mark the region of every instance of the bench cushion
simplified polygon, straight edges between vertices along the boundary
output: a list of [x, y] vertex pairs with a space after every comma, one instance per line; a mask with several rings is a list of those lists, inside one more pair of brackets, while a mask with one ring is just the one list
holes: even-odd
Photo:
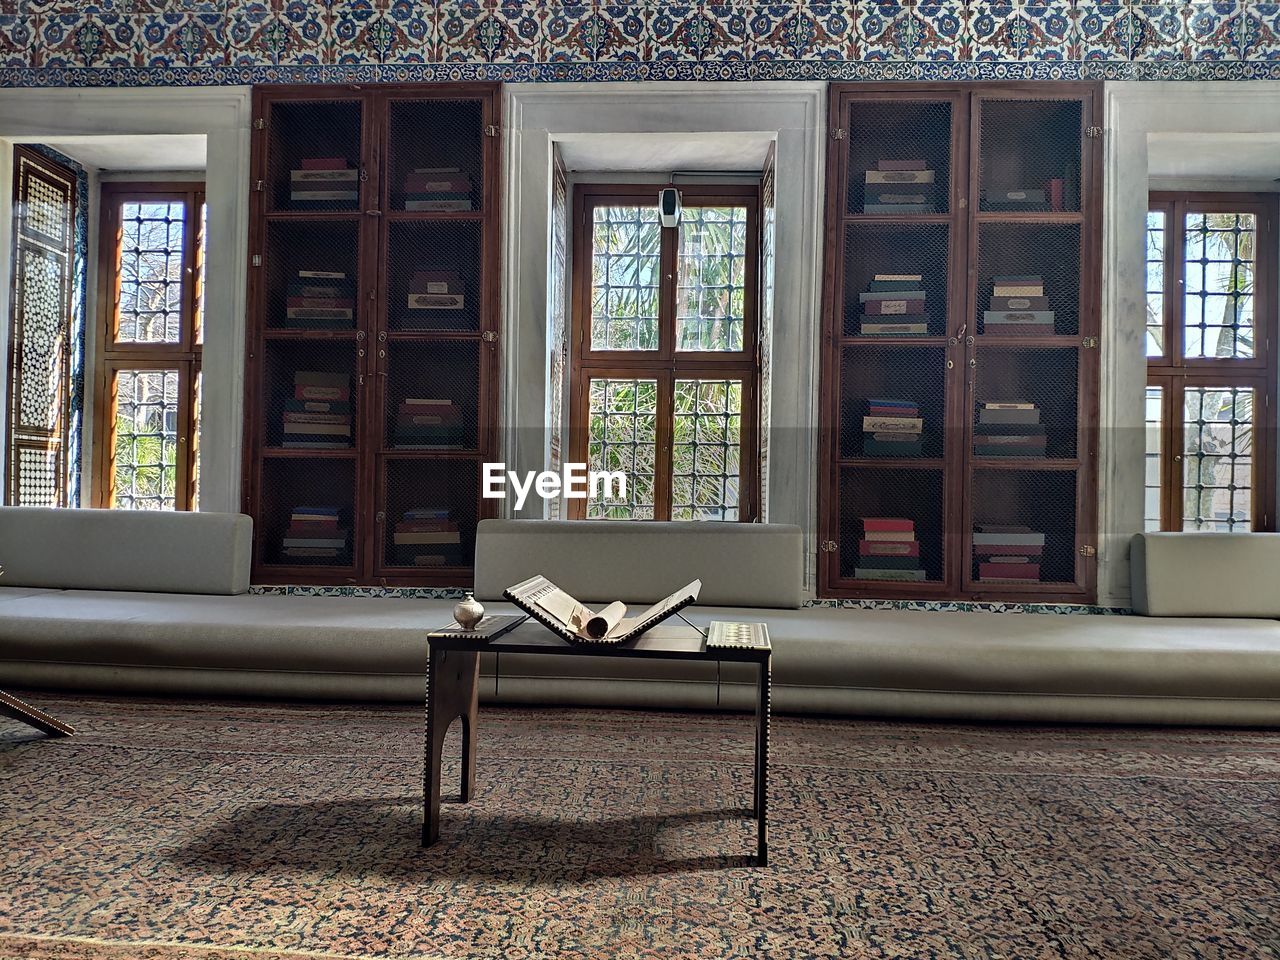
[[1166, 617], [1237, 617], [1280, 618], [1280, 534], [1260, 533], [1175, 533], [1157, 532], [1136, 535], [1131, 542], [1130, 562], [1133, 610], [1143, 615]]
[[425, 678], [428, 630], [450, 622], [455, 601], [270, 595], [210, 596], [108, 591], [65, 591], [0, 601], [0, 661], [53, 661], [182, 668], [335, 672], [409, 672]]
[[0, 562], [4, 567], [3, 586], [231, 595], [244, 593], [248, 590], [252, 549], [252, 520], [240, 514], [0, 507]]
[[698, 603], [723, 606], [797, 608], [803, 601], [803, 540], [800, 528], [794, 525], [693, 522], [486, 520], [478, 524], [475, 593], [482, 600], [500, 599], [505, 588], [540, 573], [584, 602], [652, 603], [698, 577], [703, 583]]

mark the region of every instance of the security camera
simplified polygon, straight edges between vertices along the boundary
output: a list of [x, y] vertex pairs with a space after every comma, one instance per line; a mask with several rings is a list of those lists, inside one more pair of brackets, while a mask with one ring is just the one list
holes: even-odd
[[681, 201], [679, 191], [673, 187], [661, 189], [658, 196], [658, 207], [661, 226], [665, 228], [678, 227], [681, 217]]

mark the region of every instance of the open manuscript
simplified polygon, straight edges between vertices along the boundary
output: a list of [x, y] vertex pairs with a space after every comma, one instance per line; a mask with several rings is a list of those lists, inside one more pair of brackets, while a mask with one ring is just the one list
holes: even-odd
[[505, 597], [560, 637], [571, 643], [590, 643], [619, 644], [637, 637], [696, 601], [701, 587], [701, 580], [696, 580], [634, 616], [628, 617], [626, 604], [614, 601], [597, 612], [592, 610], [542, 576], [536, 576], [504, 590]]

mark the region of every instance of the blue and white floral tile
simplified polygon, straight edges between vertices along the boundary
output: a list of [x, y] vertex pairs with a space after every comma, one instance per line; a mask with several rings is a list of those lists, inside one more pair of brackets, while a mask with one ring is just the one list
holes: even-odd
[[40, 65], [45, 67], [96, 68], [137, 66], [140, 58], [139, 32], [134, 14], [58, 10], [39, 15], [37, 41], [41, 48]]
[[1178, 61], [1188, 59], [1190, 50], [1187, 28], [1187, 8], [1185, 3], [1173, 2], [1169, 3], [1145, 3], [1135, 4], [1131, 11], [1130, 59], [1139, 62], [1174, 60]]
[[30, 58], [36, 36], [38, 20], [37, 16], [24, 14], [0, 14], [0, 66], [20, 68], [34, 66]]
[[544, 61], [549, 63], [640, 61], [647, 59], [650, 46], [648, 23], [651, 11], [644, 5], [612, 4], [549, 5], [545, 11], [545, 18], [542, 22]]
[[923, 4], [918, 8], [906, 3], [863, 3], [858, 6], [857, 37], [863, 61], [955, 61], [962, 52], [964, 29], [962, 19], [942, 11], [939, 5]]
[[710, 62], [745, 61], [747, 53], [746, 24], [750, 8], [743, 5], [717, 4], [686, 4], [682, 5], [658, 5], [652, 9], [650, 19], [651, 59], [655, 61], [676, 61], [689, 64]]
[[1128, 60], [1131, 43], [1131, 29], [1129, 8], [1127, 4], [1090, 0], [1078, 0], [1074, 12], [1076, 20], [1076, 44], [1072, 60], [1123, 62]]
[[1070, 10], [1062, 7], [1042, 5], [1028, 6], [1009, 3], [978, 3], [971, 6], [968, 18], [968, 36], [972, 47], [971, 59], [985, 61], [1063, 61], [1071, 58], [1073, 50], [1078, 47], [1077, 21], [1070, 16]]
[[934, 62], [947, 61], [960, 61], [973, 59], [969, 32], [969, 24], [972, 16], [971, 5], [967, 4], [961, 7], [949, 2], [920, 2], [912, 3], [912, 13], [915, 19], [927, 26], [928, 35], [937, 41], [928, 49], [927, 59]]
[[1241, 20], [1240, 39], [1242, 59], [1249, 61], [1280, 61], [1280, 3], [1251, 3], [1242, 11]]
[[279, 50], [283, 47], [286, 35], [283, 25], [277, 24], [271, 0], [232, 0], [227, 19], [227, 56], [229, 65], [252, 66], [277, 63]]
[[536, 9], [516, 11], [509, 8], [485, 9], [475, 0], [444, 0], [439, 7], [437, 25], [442, 61], [451, 62], [505, 64], [538, 62], [542, 50], [541, 11]]
[[313, 3], [308, 0], [276, 0], [279, 7], [274, 19], [282, 31], [284, 43], [278, 49], [276, 63], [280, 65], [322, 65], [334, 63], [336, 47], [330, 33], [329, 4]]
[[752, 54], [753, 59], [761, 59], [761, 48], [767, 44], [798, 52], [792, 59], [808, 61], [821, 60], [829, 61], [856, 60], [860, 56], [858, 46], [853, 4], [845, 3], [798, 3], [791, 14], [764, 40], [757, 33]]
[[1238, 33], [1240, 26], [1241, 4], [1234, 2], [1190, 3], [1187, 21], [1187, 33], [1192, 60], [1223, 61], [1235, 61], [1241, 59]]
[[326, 40], [331, 52], [325, 57], [328, 63], [357, 65], [382, 62], [390, 38], [384, 29], [374, 27], [381, 22], [379, 6], [383, 5], [372, 0], [330, 0], [328, 6]]
[[718, 5], [722, 12], [726, 7], [739, 10], [742, 14], [743, 26], [742, 35], [743, 43], [742, 52], [747, 59], [758, 61], [793, 61], [803, 58], [803, 54], [796, 51], [806, 42], [805, 32], [810, 22], [799, 17], [796, 5], [790, 2], [755, 2], [742, 4], [731, 3]]
[[144, 67], [166, 67], [221, 66], [227, 62], [227, 45], [225, 19], [218, 14], [176, 11], [147, 13], [139, 15], [140, 65]]
[[440, 50], [438, 28], [438, 5], [430, 0], [391, 0], [385, 3], [377, 23], [370, 27], [374, 44], [381, 52], [381, 62], [389, 64], [421, 64], [440, 61]]

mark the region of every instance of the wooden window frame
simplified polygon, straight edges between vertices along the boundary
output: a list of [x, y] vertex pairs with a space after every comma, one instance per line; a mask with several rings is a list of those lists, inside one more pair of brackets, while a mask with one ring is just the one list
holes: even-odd
[[[570, 403], [570, 452], [573, 462], [587, 463], [589, 390], [592, 379], [653, 379], [658, 381], [658, 400], [654, 492], [654, 520], [670, 519], [672, 505], [675, 380], [691, 379], [739, 379], [742, 383], [741, 441], [738, 520], [728, 522], [757, 522], [761, 516], [760, 439], [760, 191], [758, 185], [680, 185], [684, 206], [746, 206], [747, 216], [747, 249], [744, 289], [743, 349], [737, 352], [676, 350], [678, 228], [662, 228], [659, 300], [659, 344], [657, 350], [597, 350], [591, 348], [592, 222], [596, 206], [655, 204], [661, 184], [575, 184], [573, 195], [572, 292], [572, 343]], [[587, 501], [569, 500], [569, 517], [580, 520], [586, 516]]]
[[[1165, 214], [1163, 309], [1163, 355], [1147, 357], [1147, 386], [1163, 389], [1160, 431], [1160, 530], [1183, 531], [1183, 452], [1185, 444], [1185, 393], [1187, 388], [1252, 388], [1255, 394], [1252, 463], [1252, 531], [1274, 531], [1276, 523], [1276, 425], [1277, 353], [1275, 341], [1280, 320], [1280, 300], [1277, 295], [1277, 271], [1280, 248], [1277, 244], [1277, 196], [1272, 194], [1214, 192], [1151, 191], [1147, 211]], [[1255, 356], [1251, 358], [1185, 358], [1185, 223], [1187, 214], [1225, 212], [1254, 213], [1257, 226], [1254, 302]]]
[[[94, 373], [95, 407], [93, 443], [93, 506], [104, 508], [114, 507], [114, 400], [112, 393], [116, 373], [122, 370], [177, 369], [179, 378], [175, 498], [175, 510], [192, 510], [197, 498], [195, 461], [198, 430], [196, 392], [202, 361], [200, 300], [201, 264], [204, 247], [202, 208], [206, 198], [204, 182], [112, 181], [101, 185], [97, 283], [97, 350]], [[183, 268], [186, 279], [182, 296], [179, 340], [174, 343], [125, 343], [117, 340], [120, 281], [121, 208], [127, 202], [183, 202], [185, 209]]]

